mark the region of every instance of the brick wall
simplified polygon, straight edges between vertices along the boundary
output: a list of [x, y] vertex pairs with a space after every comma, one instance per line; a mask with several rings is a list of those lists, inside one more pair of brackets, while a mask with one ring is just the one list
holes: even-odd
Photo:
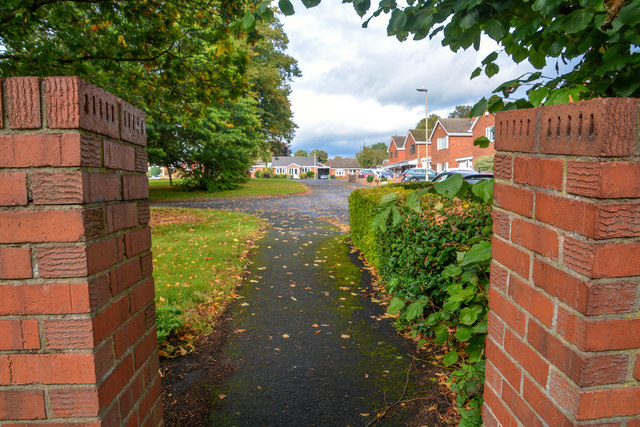
[[46, 424], [120, 425], [157, 425], [162, 423], [156, 335], [149, 216], [145, 122], [145, 112], [76, 77], [24, 78], [3, 79], [0, 86], [0, 278], [0, 425], [25, 425], [27, 420]]
[[485, 425], [583, 425], [640, 426], [640, 221], [639, 102], [635, 99], [610, 98], [541, 108], [498, 113], [496, 121], [496, 144], [493, 258], [489, 306], [484, 418]]

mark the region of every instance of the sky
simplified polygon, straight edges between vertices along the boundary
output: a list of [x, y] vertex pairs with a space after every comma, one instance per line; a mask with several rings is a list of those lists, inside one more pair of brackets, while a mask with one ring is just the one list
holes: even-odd
[[429, 113], [445, 117], [458, 105], [472, 105], [484, 96], [489, 97], [493, 89], [501, 83], [531, 70], [531, 66], [514, 64], [501, 55], [497, 62], [502, 71], [491, 79], [483, 75], [470, 81], [471, 72], [498, 46], [491, 39], [482, 40], [479, 53], [474, 50], [453, 52], [447, 47], [441, 46], [441, 38], [399, 41], [386, 35], [387, 14], [373, 19], [366, 29], [361, 27], [362, 21], [350, 4], [343, 4], [333, 0], [323, 0], [319, 6], [307, 10], [299, 0], [293, 0], [296, 11], [295, 15], [279, 17], [289, 38], [288, 54], [296, 59], [303, 75], [293, 81], [291, 99], [294, 121], [298, 126], [291, 151], [317, 149], [327, 151], [330, 156], [353, 157], [363, 144], [370, 145], [380, 142], [388, 143], [392, 135], [406, 135], [425, 115], [425, 95], [416, 88], [427, 88]]

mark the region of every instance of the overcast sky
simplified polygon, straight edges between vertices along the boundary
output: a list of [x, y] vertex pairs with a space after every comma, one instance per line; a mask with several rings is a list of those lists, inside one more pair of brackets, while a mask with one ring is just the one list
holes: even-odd
[[303, 76], [293, 82], [291, 99], [295, 122], [299, 127], [292, 145], [292, 150], [302, 149], [309, 151], [316, 148], [327, 151], [330, 156], [354, 156], [363, 144], [371, 145], [377, 142], [388, 142], [392, 135], [404, 135], [425, 116], [425, 95], [415, 89], [428, 88], [429, 113], [446, 117], [457, 105], [472, 105], [484, 96], [489, 97], [493, 89], [500, 83], [530, 70], [529, 66], [513, 64], [501, 57], [497, 62], [502, 71], [490, 80], [483, 75], [470, 81], [470, 74], [496, 46], [490, 39], [483, 40], [480, 52], [472, 50], [453, 53], [449, 48], [442, 47], [440, 38], [400, 42], [394, 37], [386, 36], [387, 15], [374, 19], [366, 29], [361, 27], [362, 22], [350, 4], [343, 4], [333, 0], [325, 0], [317, 7], [306, 10], [299, 0], [294, 0], [295, 15], [280, 18], [290, 41], [288, 54], [297, 59]]

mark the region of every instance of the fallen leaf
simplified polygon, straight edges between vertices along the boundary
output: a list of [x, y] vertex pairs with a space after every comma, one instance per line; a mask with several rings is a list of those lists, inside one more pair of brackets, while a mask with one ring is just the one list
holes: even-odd
[[341, 338], [346, 339], [350, 338], [350, 335], [344, 334], [343, 335], [342, 333]]
[[371, 414], [368, 413], [360, 413], [360, 416], [367, 417]]
[[287, 334], [283, 334], [282, 337], [286, 339], [287, 338], [289, 338], [289, 335]]
[[228, 396], [224, 394], [220, 394], [218, 397], [220, 398], [218, 399], [224, 399]]

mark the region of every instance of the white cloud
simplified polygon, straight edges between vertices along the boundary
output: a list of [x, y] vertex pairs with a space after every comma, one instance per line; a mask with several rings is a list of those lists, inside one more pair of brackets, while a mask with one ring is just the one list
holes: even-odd
[[505, 59], [499, 62], [502, 72], [492, 80], [482, 76], [470, 81], [470, 74], [497, 45], [491, 40], [483, 40], [480, 52], [470, 51], [454, 53], [442, 46], [440, 40], [400, 41], [386, 35], [387, 16], [372, 20], [368, 29], [361, 28], [361, 21], [350, 4], [338, 4], [325, 0], [317, 7], [307, 10], [300, 3], [296, 3], [296, 14], [281, 18], [290, 41], [288, 53], [298, 60], [303, 76], [292, 83], [292, 105], [294, 120], [299, 125], [293, 145], [294, 149], [324, 149], [331, 155], [354, 155], [363, 143], [387, 142], [392, 134], [404, 134], [424, 116], [424, 94], [417, 92], [416, 88], [425, 87], [429, 89], [429, 112], [446, 116], [457, 105], [473, 104], [483, 96], [488, 96], [500, 82], [530, 71], [530, 67], [519, 67]]

